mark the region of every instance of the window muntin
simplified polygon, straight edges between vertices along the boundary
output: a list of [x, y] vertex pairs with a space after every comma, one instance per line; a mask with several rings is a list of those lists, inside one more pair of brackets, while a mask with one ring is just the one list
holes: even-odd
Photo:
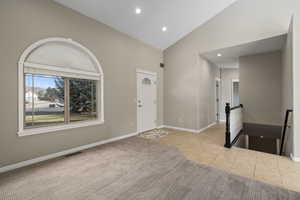
[[24, 127], [33, 126], [33, 100], [34, 100], [32, 95], [33, 91], [33, 76], [31, 75], [25, 75], [25, 89], [24, 87], [25, 92], [25, 96], [24, 100], [25, 110], [24, 115], [25, 113], [24, 120]]

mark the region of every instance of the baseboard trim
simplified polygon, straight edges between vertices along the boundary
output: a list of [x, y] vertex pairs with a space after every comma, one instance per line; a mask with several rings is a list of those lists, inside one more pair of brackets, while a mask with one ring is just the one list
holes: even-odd
[[167, 128], [172, 129], [183, 131], [195, 133], [200, 133], [206, 130], [215, 125], [217, 124], [215, 123], [213, 123], [209, 125], [208, 126], [198, 130], [194, 129], [190, 129], [178, 127], [166, 125], [163, 126], [163, 128]]
[[28, 166], [34, 164], [44, 161], [56, 158], [70, 154], [88, 149], [105, 144], [111, 143], [117, 141], [131, 137], [138, 135], [138, 133], [132, 133], [122, 136], [113, 138], [90, 144], [77, 147], [63, 151], [39, 157], [29, 160], [24, 161], [14, 164], [6, 166], [0, 168], [0, 173], [2, 173], [14, 170], [20, 168]]
[[290, 155], [291, 159], [295, 162], [299, 162], [300, 164], [300, 157], [293, 157], [295, 156], [291, 153]]
[[194, 133], [198, 132], [198, 130], [192, 129], [190, 129], [178, 127], [166, 125], [164, 125], [164, 128], [167, 128], [177, 130], [189, 132], [193, 132]]
[[216, 122], [215, 122], [211, 124], [206, 127], [203, 128], [197, 131], [200, 133], [210, 128], [215, 125], [216, 125]]
[[166, 128], [164, 125], [160, 125], [162, 126], [158, 126], [157, 129]]

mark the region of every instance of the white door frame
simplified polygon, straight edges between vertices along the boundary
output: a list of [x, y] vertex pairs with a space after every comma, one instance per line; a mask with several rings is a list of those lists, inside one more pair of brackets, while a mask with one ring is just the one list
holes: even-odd
[[240, 82], [239, 79], [232, 79], [231, 84], [231, 106], [233, 106], [233, 101], [234, 87], [234, 83], [239, 83]]
[[[139, 91], [140, 93], [139, 89], [138, 74], [146, 74], [150, 75], [155, 76], [156, 80], [156, 81], [158, 84], [158, 79], [157, 72], [153, 72], [145, 70], [140, 69], [136, 69], [136, 78], [137, 88], [136, 86], [137, 90], [136, 102], [137, 124], [137, 132], [140, 133], [141, 131], [140, 123], [139, 122], [139, 117], [140, 119], [139, 114], [140, 116], [139, 111], [139, 106], [138, 108], [139, 102], [138, 103]], [[156, 116], [155, 114], [156, 118], [155, 120], [156, 122], [156, 126], [157, 128], [158, 110], [158, 105], [157, 101], [158, 97], [158, 85], [157, 83], [156, 85], [156, 112], [155, 110]]]
[[[219, 78], [215, 78], [214, 89], [215, 87], [215, 108], [216, 122], [219, 122], [220, 120], [220, 116], [221, 118], [220, 114], [221, 94], [221, 79]], [[218, 85], [218, 96], [216, 96], [217, 92], [217, 83]], [[218, 99], [219, 101], [216, 100]]]

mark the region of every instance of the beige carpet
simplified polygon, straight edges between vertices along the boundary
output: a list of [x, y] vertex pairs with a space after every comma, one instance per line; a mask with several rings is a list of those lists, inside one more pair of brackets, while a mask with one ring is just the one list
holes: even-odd
[[122, 141], [98, 147], [72, 157], [57, 159], [23, 169], [0, 175], [0, 200], [72, 200], [153, 200], [151, 199], [162, 200], [166, 199], [173, 200], [214, 200], [218, 199], [227, 200], [277, 200], [293, 200], [300, 199], [300, 194], [252, 180], [234, 175], [230, 173], [186, 160], [175, 148], [157, 143], [153, 141], [137, 137], [133, 137]]

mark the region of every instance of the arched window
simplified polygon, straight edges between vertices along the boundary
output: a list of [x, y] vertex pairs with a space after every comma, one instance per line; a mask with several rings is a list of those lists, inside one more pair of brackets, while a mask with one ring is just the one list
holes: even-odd
[[33, 44], [25, 50], [20, 59], [19, 64], [19, 136], [36, 134], [86, 126], [96, 125], [104, 123], [103, 80], [103, 72], [99, 62], [92, 52], [80, 44], [70, 39], [60, 38], [49, 38], [37, 42]]

